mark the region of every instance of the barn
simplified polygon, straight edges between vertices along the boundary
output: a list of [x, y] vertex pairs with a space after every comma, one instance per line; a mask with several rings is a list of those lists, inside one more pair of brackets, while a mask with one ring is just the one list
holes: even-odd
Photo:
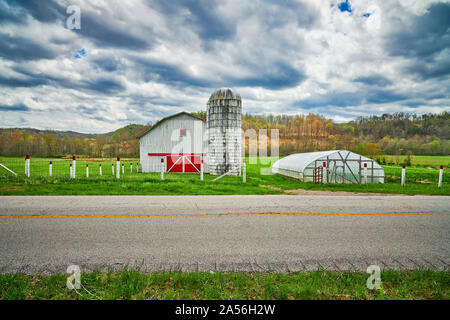
[[165, 172], [195, 173], [200, 171], [200, 165], [203, 158], [206, 162], [207, 144], [207, 140], [205, 136], [206, 126], [205, 120], [186, 112], [181, 112], [162, 119], [140, 137], [140, 153], [141, 171], [146, 173], [151, 172], [161, 172], [161, 159], [163, 159], [163, 164]]
[[241, 95], [231, 88], [219, 88], [212, 93], [207, 103], [207, 119], [203, 119], [186, 112], [178, 113], [160, 120], [150, 129], [140, 137], [140, 150], [141, 172], [160, 172], [163, 165], [164, 172], [199, 173], [202, 160], [204, 164], [204, 171], [213, 175], [241, 175], [241, 118], [242, 106]]

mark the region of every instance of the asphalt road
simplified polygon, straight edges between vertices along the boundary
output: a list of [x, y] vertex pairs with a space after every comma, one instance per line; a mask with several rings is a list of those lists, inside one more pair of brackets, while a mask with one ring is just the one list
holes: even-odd
[[320, 268], [335, 270], [364, 270], [373, 263], [385, 269], [450, 269], [450, 213], [450, 197], [430, 196], [372, 196], [324, 195], [304, 196], [266, 195], [258, 196], [45, 196], [0, 197], [0, 273], [64, 273], [69, 265], [76, 264], [84, 271], [96, 269], [120, 269], [126, 266], [144, 271], [181, 270], [215, 271], [220, 270], [253, 271], [282, 271], [313, 270]]

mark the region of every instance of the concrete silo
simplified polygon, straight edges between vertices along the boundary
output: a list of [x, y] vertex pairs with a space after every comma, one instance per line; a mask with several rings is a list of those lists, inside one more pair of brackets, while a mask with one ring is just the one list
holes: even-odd
[[222, 88], [213, 92], [208, 101], [207, 106], [208, 151], [207, 160], [209, 173], [215, 175], [221, 175], [227, 173], [230, 175], [240, 175], [241, 169], [241, 98], [238, 93], [229, 88]]

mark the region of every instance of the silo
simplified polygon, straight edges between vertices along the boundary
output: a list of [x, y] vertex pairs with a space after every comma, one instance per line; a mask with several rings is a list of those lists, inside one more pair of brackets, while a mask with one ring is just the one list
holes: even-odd
[[241, 101], [240, 95], [236, 92], [229, 88], [222, 88], [213, 92], [208, 101], [207, 106], [208, 153], [207, 158], [208, 170], [210, 174], [217, 175], [221, 175], [228, 172], [231, 175], [240, 175], [241, 167]]

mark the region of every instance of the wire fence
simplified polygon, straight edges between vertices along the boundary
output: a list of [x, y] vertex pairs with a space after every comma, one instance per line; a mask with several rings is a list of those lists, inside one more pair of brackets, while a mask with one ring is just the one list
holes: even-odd
[[120, 162], [113, 158], [106, 159], [84, 158], [69, 159], [36, 158], [30, 157], [28, 161], [29, 165], [27, 163], [26, 157], [4, 157], [0, 156], [0, 176], [12, 176], [10, 175], [37, 177], [78, 177], [76, 178], [87, 177], [116, 176], [118, 162], [121, 176], [129, 176], [140, 172], [140, 163], [138, 159], [120, 159]]

